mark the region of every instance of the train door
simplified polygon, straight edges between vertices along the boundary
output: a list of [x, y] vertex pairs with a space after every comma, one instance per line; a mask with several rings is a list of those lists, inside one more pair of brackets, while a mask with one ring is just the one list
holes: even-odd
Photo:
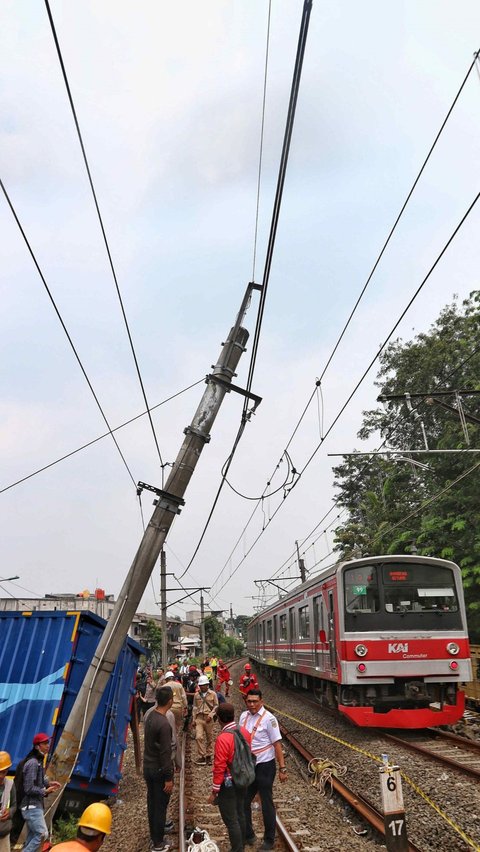
[[295, 647], [296, 634], [295, 631], [295, 620], [294, 607], [289, 608], [288, 615], [288, 628], [290, 648], [290, 657], [292, 664], [296, 664]]
[[324, 667], [323, 655], [325, 650], [325, 641], [321, 639], [320, 633], [324, 633], [322, 598], [320, 594], [319, 596], [313, 598], [314, 637], [315, 643], [314, 649], [315, 657], [315, 666], [323, 671]]
[[334, 595], [333, 591], [328, 591], [328, 631], [329, 657], [330, 669], [333, 675], [337, 669], [336, 656], [335, 622]]

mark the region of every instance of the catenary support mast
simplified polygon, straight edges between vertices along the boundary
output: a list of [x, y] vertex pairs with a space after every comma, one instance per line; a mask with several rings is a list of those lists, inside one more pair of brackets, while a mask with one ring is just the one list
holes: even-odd
[[[207, 386], [191, 423], [185, 430], [185, 438], [146, 530], [112, 613], [49, 765], [49, 777], [59, 781], [64, 785], [68, 782], [84, 737], [90, 725], [145, 589], [175, 516], [184, 502], [183, 497], [205, 444], [210, 440], [210, 431], [232, 379], [248, 338], [248, 332], [241, 326], [253, 285], [249, 285], [235, 324], [230, 333], [212, 373], [207, 379]], [[48, 811], [56, 809], [54, 804]]]

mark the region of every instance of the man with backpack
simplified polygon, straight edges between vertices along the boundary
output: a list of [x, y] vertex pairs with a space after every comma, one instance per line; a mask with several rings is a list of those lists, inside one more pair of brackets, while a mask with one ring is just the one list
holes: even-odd
[[218, 805], [222, 819], [227, 829], [231, 846], [231, 852], [243, 852], [245, 843], [245, 797], [247, 788], [255, 777], [255, 762], [250, 749], [250, 735], [245, 728], [239, 728], [234, 721], [234, 706], [228, 703], [222, 703], [217, 710], [217, 717], [222, 729], [215, 742], [212, 791], [207, 803]]

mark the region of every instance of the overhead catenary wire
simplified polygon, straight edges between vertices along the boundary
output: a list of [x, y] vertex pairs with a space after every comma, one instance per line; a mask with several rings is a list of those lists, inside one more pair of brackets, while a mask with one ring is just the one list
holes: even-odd
[[111, 437], [115, 445], [133, 484], [136, 489], [136, 481], [125, 458], [97, 396], [92, 384], [66, 326], [62, 316], [41, 269], [34, 252], [24, 230], [8, 193], [0, 177], [0, 185], [13, 216], [23, 238], [32, 259], [52, 305], [75, 357], [108, 430], [108, 433]]
[[265, 57], [264, 70], [264, 78], [262, 104], [262, 112], [260, 138], [260, 146], [257, 185], [256, 208], [255, 218], [252, 269], [252, 281], [255, 281], [256, 263], [257, 246], [261, 182], [262, 168], [265, 119], [266, 100], [268, 69], [270, 33], [271, 11], [271, 0], [269, 0]]
[[[448, 381], [472, 359], [476, 354], [480, 353], [480, 345], [473, 349], [473, 351], [443, 377], [442, 382]], [[304, 545], [328, 516], [333, 511], [338, 507], [339, 498], [336, 498], [330, 508], [310, 532], [304, 538], [300, 543], [300, 548]], [[374, 451], [374, 455], [381, 456], [382, 447], [389, 441], [396, 430], [398, 429], [401, 416], [397, 415], [394, 425], [388, 431], [386, 436], [383, 440], [378, 448]], [[340, 517], [344, 513], [348, 511], [347, 507], [343, 507], [338, 515], [328, 524], [302, 553], [304, 556], [308, 551], [318, 540]], [[284, 570], [288, 570], [291, 565], [291, 561], [295, 554], [295, 549], [285, 561], [271, 574], [269, 579], [282, 576]], [[355, 476], [354, 482], [359, 479], [371, 464], [372, 459], [368, 459]], [[331, 550], [309, 569], [310, 571], [327, 558], [335, 551]], [[416, 407], [425, 404], [426, 400], [422, 398]], [[283, 567], [289, 563], [286, 569]]]
[[288, 109], [274, 203], [261, 287], [259, 304], [252, 346], [248, 375], [246, 383], [246, 395], [242, 413], [241, 422], [230, 453], [223, 467], [220, 483], [198, 542], [187, 566], [181, 577], [185, 575], [191, 566], [199, 550], [208, 528], [224, 486], [227, 474], [249, 418], [249, 396], [252, 386], [268, 287], [285, 180], [295, 115], [311, 10], [313, 0], [304, 0], [302, 16]]
[[[462, 226], [474, 208], [480, 196], [478, 192], [438, 255], [400, 315], [394, 325], [374, 356], [326, 431], [323, 437], [318, 443], [299, 472], [297, 478], [286, 495], [284, 500], [279, 504], [255, 539], [252, 545], [225, 582], [218, 591], [222, 590], [228, 581], [232, 578], [275, 517], [285, 503], [287, 498], [300, 481], [302, 477], [326, 439], [330, 434], [368, 374], [374, 364], [378, 359], [413, 303], [420, 293]], [[213, 581], [212, 590], [216, 583], [225, 570], [225, 566]]]
[[[29, 474], [19, 479], [0, 489], [0, 494], [19, 485], [65, 460], [97, 443], [110, 435], [110, 432], [106, 432], [55, 460], [33, 471]], [[185, 388], [153, 406], [151, 410], [154, 410], [158, 408], [196, 386], [204, 381], [204, 379], [200, 379]], [[131, 424], [142, 417], [148, 412], [144, 411], [115, 427], [112, 427], [111, 432], [115, 432]]]
[[125, 326], [144, 402], [160, 463], [162, 471], [162, 487], [164, 479], [164, 464], [149, 405], [144, 384], [141, 373], [120, 289], [100, 209], [85, 148], [75, 107], [58, 38], [50, 7], [48, 0], [44, 0], [47, 12], [68, 97], [90, 186], [111, 271]]
[[[415, 179], [378, 255], [372, 268], [348, 318], [322, 371], [320, 378], [316, 380], [316, 384], [309, 397], [286, 446], [288, 449], [306, 414], [318, 390], [332, 360], [368, 287], [412, 196], [440, 138], [473, 69], [479, 61], [479, 51], [477, 51], [455, 96]], [[247, 523], [250, 523], [264, 496], [274, 473], [272, 473], [262, 495], [258, 498], [258, 502]], [[235, 489], [227, 479], [227, 484], [238, 493]]]

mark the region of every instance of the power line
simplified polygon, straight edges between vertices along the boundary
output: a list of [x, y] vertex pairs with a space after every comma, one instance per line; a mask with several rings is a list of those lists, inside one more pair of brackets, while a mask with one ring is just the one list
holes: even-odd
[[[375, 272], [409, 202], [439, 140], [472, 70], [475, 66], [479, 56], [479, 52], [475, 52], [473, 60], [441, 125], [424, 161], [385, 241], [349, 316], [325, 365], [320, 376], [316, 381], [315, 387], [310, 396], [287, 444], [285, 449], [288, 449], [316, 393], [335, 354]], [[248, 521], [248, 525], [266, 493], [267, 485]], [[237, 490], [227, 480], [227, 484], [237, 493], [241, 496]], [[274, 472], [269, 479], [273, 478]]]
[[[112, 433], [117, 431], [134, 422], [144, 416], [148, 412], [143, 412], [126, 421], [118, 426], [112, 428], [110, 432], [105, 433], [95, 438], [72, 451], [69, 452], [57, 459], [39, 468], [27, 475], [6, 486], [0, 490], [0, 494], [23, 483], [28, 480], [54, 466], [89, 447], [109, 436]], [[189, 390], [205, 380], [201, 379], [153, 406], [151, 410], [158, 408]]]
[[0, 178], [0, 185], [15, 220], [39, 275], [64, 332], [77, 361], [104, 421], [118, 451], [126, 469], [136, 489], [136, 482], [111, 428], [107, 418], [100, 403], [74, 344], [65, 324], [34, 253], [8, 194], [2, 180]]
[[[438, 264], [480, 197], [478, 192], [474, 199], [440, 252], [424, 278], [395, 323], [393, 327], [362, 375], [325, 433], [298, 474], [298, 477], [285, 496], [283, 502], [279, 504], [266, 524], [254, 540], [252, 545], [225, 582], [218, 591], [220, 592], [237, 571], [284, 504], [286, 499], [298, 483], [320, 448], [338, 421], [353, 397], [363, 382], [371, 368], [381, 354], [400, 323], [425, 285]], [[211, 588], [214, 589], [216, 583], [223, 573], [228, 561], [212, 583]], [[257, 506], [249, 519], [248, 524], [256, 510]]]
[[245, 400], [240, 425], [231, 452], [224, 465], [219, 486], [201, 535], [190, 560], [181, 577], [185, 575], [192, 564], [204, 538], [224, 486], [227, 474], [249, 418], [249, 402], [257, 356], [264, 311], [282, 199], [294, 122], [303, 61], [305, 51], [312, 0], [304, 0], [304, 4], [299, 35], [288, 109], [274, 203], [262, 283], [260, 290], [260, 297], [246, 387]]
[[162, 471], [162, 487], [164, 478], [164, 465], [146, 393], [126, 314], [109, 245], [94, 186], [83, 140], [69, 84], [63, 59], [53, 19], [48, 0], [44, 0], [52, 32], [63, 77], [73, 117], [92, 194], [114, 282], [135, 366], [151, 428]]
[[346, 322], [324, 367], [319, 381], [321, 381], [325, 374], [361, 301], [391, 239], [417, 185], [437, 144], [464, 87], [477, 61], [479, 53], [477, 52], [446, 115], [422, 165], [389, 233], [373, 266]]
[[269, 1], [267, 27], [266, 46], [265, 57], [262, 108], [259, 161], [258, 171], [257, 188], [256, 208], [254, 234], [253, 258], [252, 267], [252, 281], [255, 281], [256, 258], [258, 229], [260, 197], [261, 180], [263, 153], [264, 130], [265, 120], [266, 95], [270, 36], [271, 6], [271, 0]]

